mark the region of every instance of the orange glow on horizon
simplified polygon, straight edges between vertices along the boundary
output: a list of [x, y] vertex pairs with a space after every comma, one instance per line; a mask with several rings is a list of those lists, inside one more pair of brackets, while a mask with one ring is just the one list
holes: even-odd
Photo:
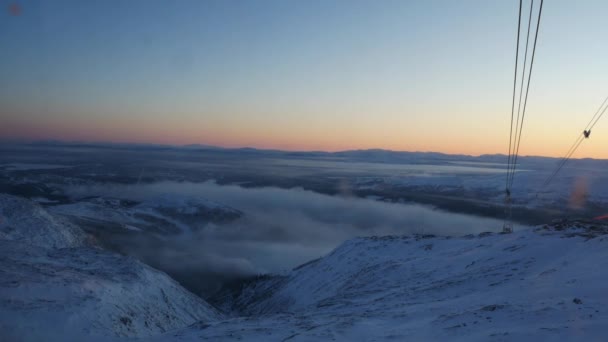
[[[506, 154], [507, 144], [504, 132], [482, 132], [461, 137], [457, 131], [449, 134], [413, 129], [399, 129], [399, 127], [388, 127], [381, 131], [376, 127], [363, 127], [354, 124], [348, 129], [337, 129], [333, 126], [325, 127], [311, 126], [298, 129], [279, 124], [267, 127], [251, 125], [247, 127], [244, 125], [236, 126], [218, 122], [206, 126], [205, 121], [197, 123], [177, 123], [166, 120], [146, 120], [145, 124], [140, 120], [123, 118], [99, 119], [70, 118], [70, 120], [45, 120], [30, 122], [13, 120], [2, 125], [0, 129], [0, 136], [6, 138], [18, 138], [34, 140], [54, 139], [68, 141], [94, 141], [148, 143], [175, 145], [202, 144], [230, 148], [247, 147], [293, 151], [326, 151], [330, 152], [361, 149], [382, 149], [398, 151], [440, 152], [450, 154], [480, 155], [485, 154]], [[543, 135], [532, 136], [522, 143], [520, 155], [562, 157], [571, 142], [559, 138], [555, 136]], [[580, 147], [573, 158], [585, 158], [608, 159], [608, 151], [603, 147], [608, 145], [608, 140], [598, 133]]]

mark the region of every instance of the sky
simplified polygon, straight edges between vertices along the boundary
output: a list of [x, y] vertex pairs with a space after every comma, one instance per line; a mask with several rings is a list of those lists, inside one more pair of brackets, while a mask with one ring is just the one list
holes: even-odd
[[[134, 0], [128, 1], [0, 1], [0, 139], [102, 141], [174, 144], [208, 144], [217, 146], [330, 151], [374, 148], [468, 154], [507, 153], [508, 149], [517, 23], [518, 0], [400, 1], [344, 0], [185, 1]], [[552, 0], [544, 4], [520, 154], [529, 155], [563, 156], [608, 94], [607, 29], [605, 18], [608, 2]], [[601, 120], [573, 157], [608, 158], [608, 117]]]

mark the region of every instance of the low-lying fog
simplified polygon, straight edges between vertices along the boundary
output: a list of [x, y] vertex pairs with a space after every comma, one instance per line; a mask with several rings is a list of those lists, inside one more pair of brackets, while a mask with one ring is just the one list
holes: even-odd
[[192, 183], [163, 182], [152, 184], [103, 186], [70, 188], [66, 190], [72, 197], [90, 196], [94, 195], [139, 200], [161, 195], [197, 196], [223, 204], [242, 211], [245, 215], [240, 219], [224, 225], [211, 225], [197, 232], [165, 237], [161, 240], [145, 236], [125, 238], [122, 242], [130, 253], [150, 264], [171, 274], [190, 289], [208, 296], [224, 282], [252, 275], [288, 269], [323, 255], [348, 239], [358, 236], [405, 234], [418, 233], [444, 235], [462, 235], [487, 231], [499, 231], [502, 227], [502, 221], [494, 219], [445, 212], [421, 205], [392, 203], [387, 203], [370, 199], [325, 195], [299, 189], [259, 188], [245, 188], [233, 185], [223, 186], [212, 182]]

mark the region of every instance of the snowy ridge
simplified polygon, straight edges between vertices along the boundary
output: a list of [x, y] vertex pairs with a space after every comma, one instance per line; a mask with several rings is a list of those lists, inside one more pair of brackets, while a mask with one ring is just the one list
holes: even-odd
[[183, 288], [168, 276], [132, 258], [74, 242], [85, 239], [85, 234], [75, 226], [62, 224], [43, 209], [29, 201], [11, 196], [0, 195], [0, 210], [3, 214], [2, 236], [0, 236], [0, 341], [65, 341], [110, 340], [116, 337], [145, 337], [188, 326], [196, 322], [214, 321], [223, 317], [207, 303]]
[[53, 212], [70, 218], [90, 220], [105, 223], [109, 225], [118, 225], [123, 229], [139, 231], [148, 231], [166, 234], [172, 234], [199, 229], [210, 223], [222, 223], [237, 219], [243, 215], [240, 211], [206, 199], [193, 196], [162, 195], [139, 202], [117, 198], [110, 198], [98, 197], [81, 200], [75, 203], [53, 206], [48, 209]]
[[221, 315], [199, 298], [185, 290], [166, 275], [132, 259], [98, 249], [82, 248], [50, 250], [7, 241], [0, 241], [0, 267], [2, 274], [0, 281], [0, 325], [6, 337], [17, 336], [25, 340], [37, 341], [44, 337], [54, 337], [58, 340], [65, 340], [66, 336], [76, 337], [93, 336], [148, 336], [183, 327], [199, 321], [217, 320]]
[[608, 228], [590, 225], [519, 231], [509, 235], [490, 233], [459, 238], [434, 237], [430, 236], [359, 238], [346, 242], [327, 256], [295, 269], [284, 276], [262, 279], [245, 286], [232, 303], [235, 314], [249, 316], [227, 324], [211, 324], [198, 329], [193, 327], [178, 335], [166, 336], [166, 340], [193, 341], [199, 338], [215, 338], [227, 336], [273, 341], [334, 339], [343, 341], [360, 340], [460, 340], [464, 341], [511, 340], [603, 340], [608, 322], [608, 299], [605, 295], [608, 261]]
[[14, 196], [4, 194], [0, 194], [0, 239], [19, 241], [38, 246], [55, 248], [72, 247], [77, 247], [85, 244], [86, 236], [79, 228], [74, 226], [68, 222], [50, 214], [38, 205], [30, 201]]

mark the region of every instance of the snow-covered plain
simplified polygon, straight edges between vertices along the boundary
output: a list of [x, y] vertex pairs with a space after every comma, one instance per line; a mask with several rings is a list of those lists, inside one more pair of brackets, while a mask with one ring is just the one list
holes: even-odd
[[69, 168], [72, 166], [66, 165], [49, 164], [31, 163], [11, 163], [7, 164], [0, 164], [0, 168], [5, 168], [12, 171], [17, 171], [38, 170], [47, 170], [56, 169]]
[[[518, 167], [513, 183], [512, 193], [514, 204], [522, 206], [534, 207], [557, 206], [561, 208], [566, 208], [572, 205], [573, 196], [584, 197], [584, 201], [604, 205], [608, 203], [608, 177], [605, 171], [607, 166], [605, 160], [570, 160], [547, 186], [542, 186], [554, 170], [556, 161], [542, 158], [527, 157], [523, 165]], [[357, 189], [376, 189], [380, 188], [403, 189], [416, 192], [426, 192], [438, 194], [448, 194], [452, 193], [473, 195], [474, 198], [486, 200], [496, 203], [501, 203], [504, 199], [505, 177], [504, 171], [506, 164], [487, 162], [467, 162], [459, 161], [451, 163], [455, 165], [460, 164], [469, 165], [469, 170], [458, 172], [447, 167], [442, 168], [435, 165], [428, 165], [417, 172], [377, 174], [363, 177], [357, 177], [355, 183]]]

